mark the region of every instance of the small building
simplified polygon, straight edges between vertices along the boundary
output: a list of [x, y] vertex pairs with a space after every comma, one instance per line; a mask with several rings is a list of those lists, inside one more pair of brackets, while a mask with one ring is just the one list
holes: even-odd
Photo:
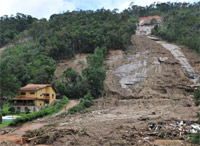
[[147, 35], [151, 34], [151, 30], [153, 29], [155, 25], [160, 25], [162, 22], [162, 18], [160, 16], [156, 15], [152, 16], [139, 17], [139, 21], [137, 25], [137, 27], [136, 34], [141, 35]]
[[20, 88], [20, 89], [17, 96], [13, 99], [13, 107], [15, 108], [15, 112], [16, 111], [26, 112], [28, 110], [31, 112], [37, 111], [51, 103], [56, 99], [56, 91], [51, 84], [29, 84], [25, 86]]

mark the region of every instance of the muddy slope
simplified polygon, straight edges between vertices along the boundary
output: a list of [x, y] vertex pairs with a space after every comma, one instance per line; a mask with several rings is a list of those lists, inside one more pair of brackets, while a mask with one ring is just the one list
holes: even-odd
[[[39, 136], [31, 140], [30, 144], [46, 144], [63, 146], [68, 145], [150, 145], [152, 144], [144, 140], [140, 132], [138, 135], [138, 129], [144, 129], [148, 123], [152, 123], [178, 121], [183, 120], [192, 122], [196, 120], [197, 107], [194, 106], [190, 93], [191, 89], [190, 87], [193, 83], [190, 78], [187, 77], [183, 71], [180, 64], [168, 50], [152, 40], [144, 36], [132, 36], [132, 44], [127, 52], [123, 52], [118, 50], [112, 50], [110, 51], [106, 61], [108, 67], [106, 81], [105, 79], [106, 96], [95, 101], [94, 107], [85, 113], [73, 115], [69, 115], [58, 118], [51, 122], [53, 126], [46, 127], [42, 130], [40, 132]], [[198, 58], [190, 57], [190, 56], [195, 54], [191, 52], [186, 55], [190, 62], [197, 62], [190, 59], [198, 60]], [[154, 139], [167, 139], [164, 137], [154, 137]], [[177, 137], [172, 135], [172, 139], [180, 139]], [[196, 63], [191, 65], [199, 66]]]
[[167, 98], [174, 99], [182, 97], [188, 97], [189, 95], [186, 90], [190, 90], [188, 87], [194, 83], [184, 73], [178, 60], [175, 59], [171, 52], [164, 48], [160, 45], [144, 36], [133, 36], [132, 41], [133, 45], [131, 46], [127, 55], [122, 54], [124, 60], [119, 63], [113, 62], [115, 67], [109, 66], [110, 67], [107, 73], [106, 86], [107, 91], [113, 93], [117, 94], [125, 98], [131, 98], [135, 99], [142, 98]]

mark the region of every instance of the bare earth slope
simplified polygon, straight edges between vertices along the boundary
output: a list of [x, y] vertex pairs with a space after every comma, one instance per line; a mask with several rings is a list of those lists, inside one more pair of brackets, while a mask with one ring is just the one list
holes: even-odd
[[[192, 90], [189, 86], [194, 84], [190, 77], [186, 75], [178, 59], [175, 59], [171, 52], [159, 44], [145, 36], [132, 36], [132, 44], [126, 53], [118, 50], [112, 50], [110, 51], [106, 61], [108, 67], [106, 81], [105, 79], [106, 96], [95, 101], [95, 105], [92, 109], [85, 113], [73, 115], [68, 115], [64, 118], [59, 118], [52, 122], [53, 126], [44, 128], [45, 132], [41, 133], [38, 137], [31, 140], [31, 143], [57, 145], [61, 146], [70, 145], [151, 145], [151, 142], [144, 139], [144, 133], [140, 129], [144, 130], [148, 123], [163, 123], [174, 122], [183, 120], [187, 122], [192, 122], [196, 120], [196, 116], [198, 109], [194, 105], [190, 93]], [[198, 75], [200, 74], [199, 69], [200, 64], [198, 56], [195, 53], [182, 49], [183, 52]], [[176, 141], [170, 141], [171, 145], [181, 145], [186, 142]], [[168, 139], [181, 139], [169, 132]], [[160, 137], [154, 137], [154, 140], [159, 139], [167, 139], [167, 138], [161, 135]], [[155, 143], [164, 142], [162, 141], [155, 141]]]

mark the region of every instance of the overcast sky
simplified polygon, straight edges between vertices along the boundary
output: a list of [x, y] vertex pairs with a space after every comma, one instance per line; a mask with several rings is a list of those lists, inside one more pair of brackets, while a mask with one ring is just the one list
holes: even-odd
[[132, 2], [137, 5], [145, 6], [150, 4], [154, 2], [164, 2], [168, 1], [173, 2], [188, 2], [192, 3], [200, 0], [0, 0], [0, 16], [13, 14], [14, 15], [18, 12], [31, 15], [38, 18], [49, 18], [50, 15], [57, 13], [61, 13], [68, 10], [80, 10], [78, 9], [87, 10], [95, 10], [100, 8], [111, 9], [117, 8], [121, 11], [122, 10], [129, 7], [129, 4]]

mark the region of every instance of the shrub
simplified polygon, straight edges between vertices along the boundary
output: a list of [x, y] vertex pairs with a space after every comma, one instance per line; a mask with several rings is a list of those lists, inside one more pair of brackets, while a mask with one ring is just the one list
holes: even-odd
[[30, 112], [30, 109], [27, 107], [25, 107], [25, 110], [26, 114]]
[[0, 112], [0, 125], [2, 122], [2, 114]]
[[68, 113], [73, 114], [77, 112], [80, 112], [86, 109], [87, 108], [88, 108], [93, 105], [93, 98], [90, 92], [88, 92], [84, 97], [80, 99], [80, 103], [77, 105], [73, 107], [68, 110]]
[[7, 103], [6, 102], [3, 106], [2, 112], [2, 116], [8, 115], [9, 113], [9, 104]]
[[194, 96], [195, 104], [198, 105], [200, 104], [200, 87], [198, 87], [198, 89], [194, 91]]
[[13, 114], [15, 112], [15, 108], [14, 107], [10, 107], [8, 111]]
[[196, 134], [190, 135], [190, 140], [191, 138], [192, 143], [200, 145], [200, 132], [199, 130]]

